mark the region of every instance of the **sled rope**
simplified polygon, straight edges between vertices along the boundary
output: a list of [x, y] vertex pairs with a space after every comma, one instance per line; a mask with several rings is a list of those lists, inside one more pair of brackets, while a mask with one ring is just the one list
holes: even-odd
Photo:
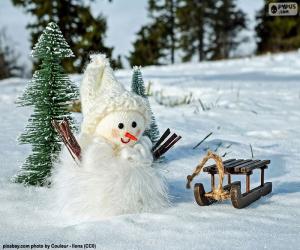
[[229, 198], [230, 196], [229, 192], [224, 190], [223, 188], [224, 170], [223, 162], [221, 157], [214, 153], [210, 151], [208, 151], [207, 155], [203, 158], [199, 165], [197, 165], [197, 166], [192, 174], [187, 176], [187, 182], [186, 186], [189, 190], [190, 189], [192, 180], [200, 173], [206, 163], [209, 159], [213, 159], [216, 163], [217, 169], [218, 169], [219, 181], [217, 188], [216, 189], [214, 185], [212, 188], [212, 191], [208, 193], [205, 194], [206, 197], [208, 197], [212, 198], [216, 200], [224, 200]]

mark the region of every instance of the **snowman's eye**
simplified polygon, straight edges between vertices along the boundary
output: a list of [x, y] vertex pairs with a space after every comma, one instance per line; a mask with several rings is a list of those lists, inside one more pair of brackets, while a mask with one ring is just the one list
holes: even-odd
[[118, 126], [119, 129], [123, 129], [124, 128], [124, 124], [123, 123], [119, 123]]
[[138, 125], [137, 124], [134, 120], [132, 123], [132, 127], [134, 128]]

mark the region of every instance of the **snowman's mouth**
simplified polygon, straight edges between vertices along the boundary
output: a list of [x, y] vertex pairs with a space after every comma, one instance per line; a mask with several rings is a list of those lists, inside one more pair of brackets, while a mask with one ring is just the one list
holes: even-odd
[[127, 141], [125, 139], [121, 138], [121, 142], [125, 144], [129, 143], [131, 139], [129, 137]]
[[128, 132], [126, 132], [125, 135], [126, 139], [127, 138], [129, 139], [127, 141], [121, 137], [121, 142], [125, 144], [129, 143], [131, 140], [136, 141], [138, 140], [135, 136]]

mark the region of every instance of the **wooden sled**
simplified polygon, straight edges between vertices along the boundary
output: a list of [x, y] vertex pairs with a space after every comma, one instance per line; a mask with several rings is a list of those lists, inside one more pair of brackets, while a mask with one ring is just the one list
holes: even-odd
[[[223, 168], [223, 176], [220, 176], [218, 188], [215, 187], [215, 175], [219, 173], [219, 169], [218, 164], [214, 164], [207, 167], [203, 167], [206, 161], [212, 157], [207, 157], [203, 163], [201, 168], [197, 173], [187, 177], [188, 179], [188, 183], [187, 187], [189, 188], [191, 180], [203, 169], [203, 172], [206, 172], [211, 175], [211, 192], [206, 192], [202, 183], [196, 183], [194, 186], [194, 195], [196, 202], [199, 206], [206, 206], [210, 205], [219, 200], [231, 199], [232, 205], [236, 208], [240, 209], [246, 207], [263, 196], [269, 194], [272, 190], [272, 182], [264, 182], [264, 172], [268, 167], [270, 160], [254, 160], [250, 159], [246, 160], [240, 159], [232, 159], [220, 162]], [[250, 189], [250, 177], [253, 173], [254, 170], [260, 170], [261, 178], [261, 184], [257, 187]], [[242, 194], [241, 191], [241, 181], [231, 182], [231, 175], [245, 175], [246, 179], [246, 192]], [[223, 193], [221, 197], [212, 195], [219, 187], [220, 189], [220, 182]], [[227, 175], [228, 184], [223, 187], [222, 184], [224, 175]], [[209, 152], [210, 155], [214, 153]]]

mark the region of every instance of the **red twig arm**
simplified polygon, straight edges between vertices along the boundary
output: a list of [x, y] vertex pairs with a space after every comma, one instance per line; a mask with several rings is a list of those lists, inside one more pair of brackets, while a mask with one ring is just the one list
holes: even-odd
[[75, 137], [70, 128], [70, 126], [68, 121], [65, 117], [64, 120], [61, 122], [60, 123], [54, 120], [52, 120], [52, 124], [55, 129], [61, 138], [63, 142], [69, 151], [72, 157], [76, 160], [80, 161], [81, 159], [81, 148]]

